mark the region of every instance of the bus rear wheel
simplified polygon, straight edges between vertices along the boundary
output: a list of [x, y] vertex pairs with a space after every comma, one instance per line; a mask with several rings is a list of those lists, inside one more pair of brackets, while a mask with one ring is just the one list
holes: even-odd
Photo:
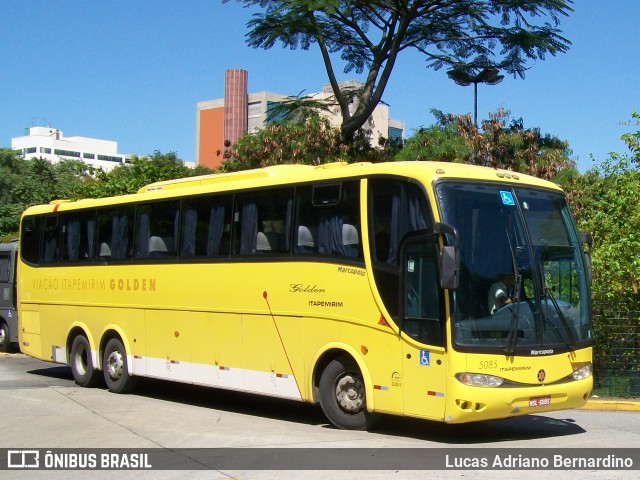
[[320, 403], [325, 415], [333, 425], [341, 429], [356, 430], [365, 430], [373, 425], [378, 418], [376, 414], [368, 413], [366, 406], [366, 397], [364, 380], [355, 361], [348, 357], [340, 357], [330, 362], [321, 374], [319, 385]]
[[87, 339], [83, 335], [79, 335], [74, 338], [72, 345], [69, 359], [73, 377], [77, 385], [84, 387], [91, 387], [97, 384], [99, 377], [99, 373], [94, 367], [91, 352], [90, 345]]
[[117, 338], [111, 338], [108, 342], [104, 351], [103, 362], [104, 379], [109, 390], [115, 393], [128, 393], [135, 387], [137, 379], [129, 374], [128, 369], [128, 365], [126, 351], [121, 341]]

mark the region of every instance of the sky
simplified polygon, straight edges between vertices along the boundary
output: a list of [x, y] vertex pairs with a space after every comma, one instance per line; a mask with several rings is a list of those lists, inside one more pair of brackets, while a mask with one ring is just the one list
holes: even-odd
[[[269, 50], [250, 48], [246, 43], [247, 22], [258, 9], [248, 9], [232, 0], [225, 4], [218, 0], [0, 0], [0, 148], [10, 147], [12, 137], [22, 136], [30, 126], [46, 126], [60, 129], [66, 137], [79, 136], [117, 141], [119, 153], [143, 155], [174, 152], [184, 161], [195, 161], [196, 103], [224, 96], [224, 70], [231, 68], [248, 69], [248, 92], [269, 91], [286, 95], [318, 92], [328, 81], [318, 49], [290, 50], [277, 45]], [[640, 128], [630, 123], [632, 111], [640, 111], [640, 57], [637, 45], [640, 20], [640, 0], [575, 0], [573, 14], [563, 19], [560, 28], [573, 45], [567, 53], [532, 62], [524, 80], [508, 76], [497, 86], [478, 86], [478, 119], [482, 119], [501, 108], [509, 110], [513, 119], [522, 118], [526, 127], [534, 127], [568, 141], [579, 170], [584, 172], [608, 157], [609, 152], [627, 153], [620, 135]], [[434, 72], [417, 52], [406, 51], [401, 54], [382, 99], [389, 105], [391, 117], [405, 122], [405, 136], [410, 136], [415, 129], [435, 123], [430, 109], [456, 113], [473, 113], [473, 87], [460, 87], [448, 78], [445, 69]], [[363, 80], [364, 76], [338, 70], [338, 80]]]

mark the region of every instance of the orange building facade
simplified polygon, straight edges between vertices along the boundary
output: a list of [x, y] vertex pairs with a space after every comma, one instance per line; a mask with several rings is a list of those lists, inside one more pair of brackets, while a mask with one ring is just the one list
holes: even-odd
[[224, 106], [220, 106], [207, 109], [198, 110], [197, 127], [197, 141], [196, 152], [197, 164], [213, 169], [218, 168], [222, 162], [224, 151]]

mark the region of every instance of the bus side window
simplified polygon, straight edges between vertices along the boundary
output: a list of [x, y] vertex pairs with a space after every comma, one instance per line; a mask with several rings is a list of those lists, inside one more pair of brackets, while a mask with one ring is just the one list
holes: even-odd
[[39, 249], [40, 231], [41, 217], [37, 216], [33, 217], [25, 217], [21, 224], [20, 255], [24, 261], [33, 265], [37, 265], [39, 258]]
[[81, 262], [90, 261], [93, 257], [94, 239], [93, 239], [95, 220], [95, 211], [89, 211], [87, 212], [72, 212], [61, 214], [62, 228], [62, 249], [61, 256], [63, 261], [70, 262]]
[[294, 230], [295, 236], [293, 242], [294, 247], [293, 250], [296, 255], [312, 255], [318, 253], [318, 230], [319, 220], [318, 209], [314, 208], [312, 204], [312, 188], [306, 186], [296, 188]]
[[126, 206], [110, 209], [98, 209], [96, 246], [95, 251], [99, 261], [112, 260], [126, 260], [132, 258], [134, 210], [132, 206]]
[[363, 259], [359, 208], [359, 181], [348, 181], [350, 182], [319, 184], [308, 187], [298, 187], [296, 195], [296, 217], [294, 227], [294, 253], [300, 255], [328, 255]]
[[179, 220], [179, 201], [147, 203], [140, 205], [136, 208], [136, 237], [134, 258], [169, 259], [175, 259], [177, 251]]
[[441, 318], [442, 293], [439, 287], [439, 282], [437, 266], [438, 257], [437, 236], [433, 235], [422, 235], [407, 242], [403, 247], [403, 278], [402, 311], [403, 315], [402, 328], [409, 336], [422, 343], [440, 346], [444, 345], [444, 323]]
[[7, 283], [10, 281], [10, 277], [11, 257], [9, 253], [0, 253], [0, 283]]
[[374, 279], [383, 302], [392, 318], [397, 318], [399, 310], [398, 295], [400, 280], [400, 268], [399, 257], [401, 243], [406, 234], [417, 231], [431, 229], [431, 218], [425, 195], [415, 184], [402, 180], [390, 178], [369, 179], [368, 186], [368, 207], [370, 250], [373, 266]]
[[237, 205], [234, 215], [234, 244], [233, 253], [242, 255], [261, 254], [275, 255], [288, 253], [290, 249], [291, 211], [293, 202], [293, 188], [284, 188], [237, 195]]
[[227, 195], [197, 197], [186, 199], [183, 203], [181, 233], [180, 254], [181, 258], [198, 257], [213, 257], [228, 256], [230, 247], [231, 223], [231, 213], [232, 197]]

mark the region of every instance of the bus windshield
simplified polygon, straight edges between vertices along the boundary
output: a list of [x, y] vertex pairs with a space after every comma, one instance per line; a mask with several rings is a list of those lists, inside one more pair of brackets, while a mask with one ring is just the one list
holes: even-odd
[[436, 189], [442, 220], [460, 231], [460, 287], [453, 292], [454, 320], [452, 331], [454, 346], [465, 351], [489, 351], [535, 355], [555, 353], [588, 344], [593, 338], [586, 271], [578, 236], [564, 196], [559, 192], [501, 185], [442, 182]]

